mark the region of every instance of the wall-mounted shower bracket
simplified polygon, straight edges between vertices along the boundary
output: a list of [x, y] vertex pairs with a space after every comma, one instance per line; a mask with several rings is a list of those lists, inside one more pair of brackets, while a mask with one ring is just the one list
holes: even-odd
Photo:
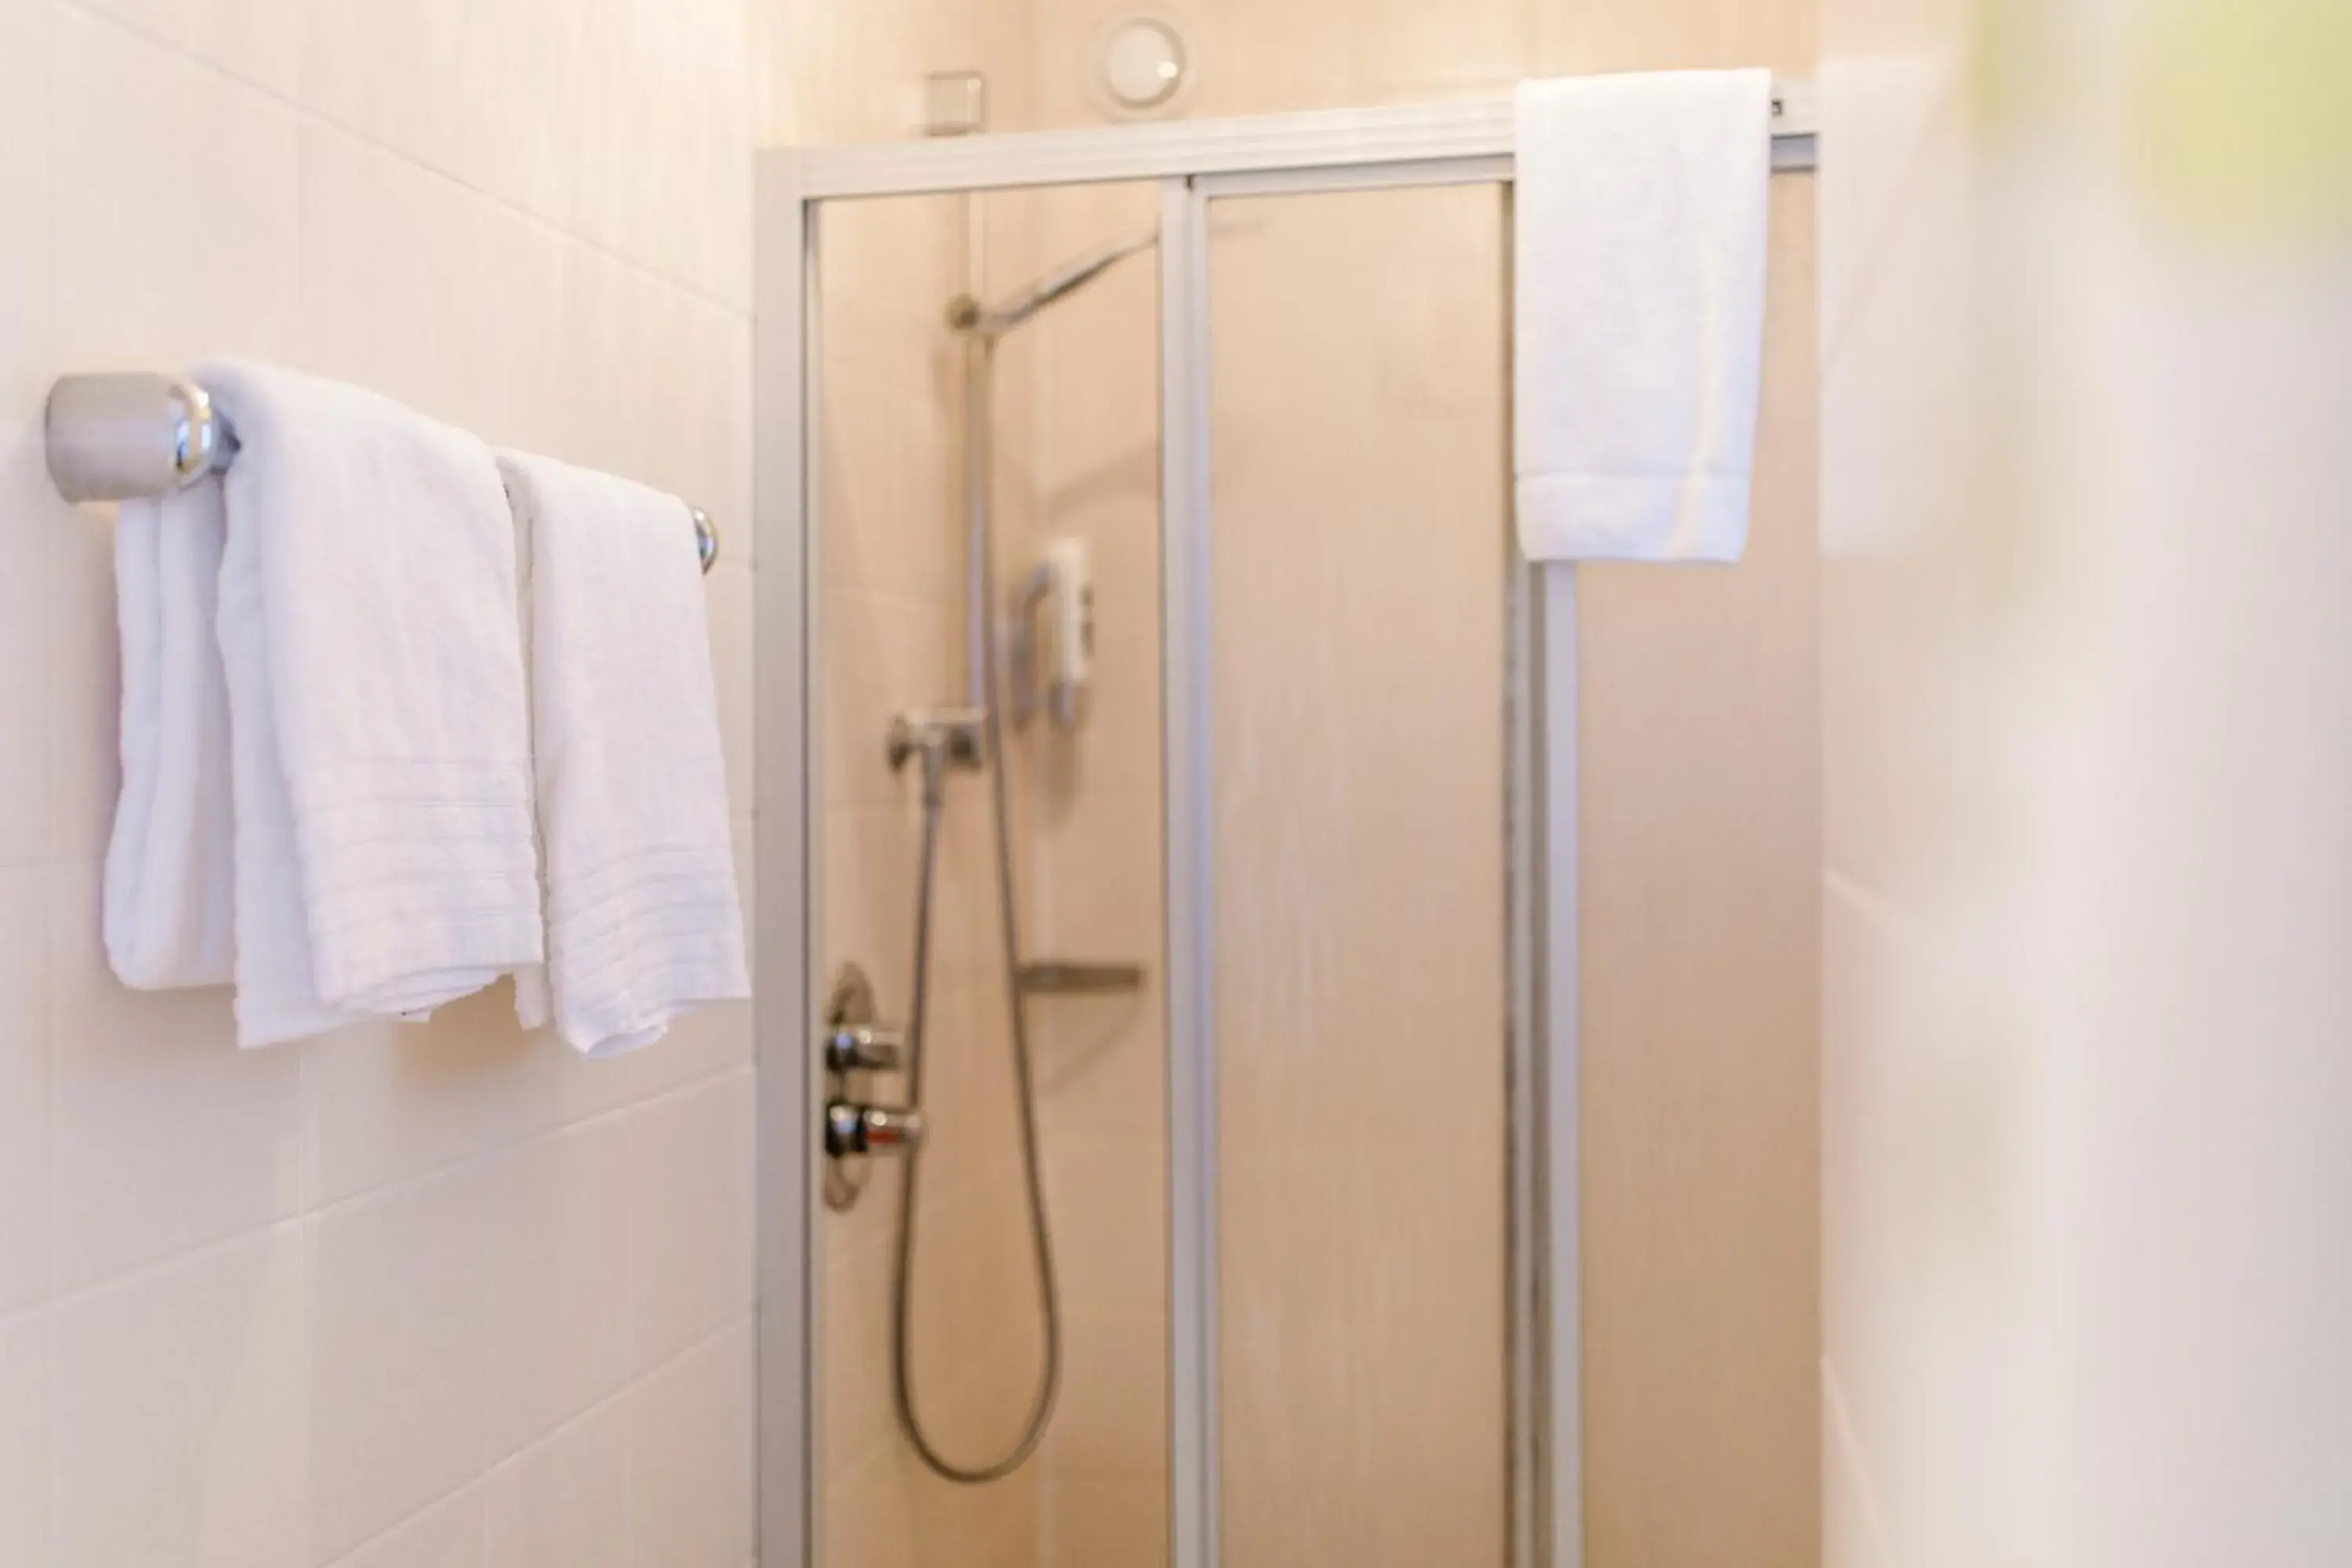
[[921, 760], [926, 796], [931, 796], [943, 787], [945, 775], [950, 767], [976, 771], [983, 765], [987, 751], [987, 715], [976, 709], [941, 709], [903, 712], [893, 716], [886, 742], [886, 756], [892, 772], [898, 772], [911, 760]]

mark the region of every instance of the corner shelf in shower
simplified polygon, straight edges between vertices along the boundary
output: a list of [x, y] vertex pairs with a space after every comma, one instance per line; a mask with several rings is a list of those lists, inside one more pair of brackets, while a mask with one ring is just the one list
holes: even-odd
[[1097, 995], [1137, 992], [1143, 988], [1146, 973], [1143, 964], [1133, 963], [1092, 963], [1052, 960], [1024, 963], [1018, 972], [1019, 986], [1024, 994], [1041, 995]]

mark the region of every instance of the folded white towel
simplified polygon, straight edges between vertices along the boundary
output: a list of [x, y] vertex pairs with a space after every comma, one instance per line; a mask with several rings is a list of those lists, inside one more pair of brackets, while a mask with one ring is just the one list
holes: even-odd
[[[227, 476], [160, 502], [126, 508], [119, 557], [125, 664], [124, 786], [109, 857], [106, 921], [110, 959], [126, 984], [166, 986], [236, 980], [239, 1043], [255, 1047], [317, 1033], [357, 1016], [421, 1014], [542, 957], [513, 531], [490, 452], [478, 441], [358, 389], [236, 363], [198, 372], [238, 431], [242, 449]], [[223, 909], [235, 949], [224, 973]]]
[[121, 652], [121, 794], [104, 874], [103, 930], [111, 967], [126, 984], [143, 990], [225, 985], [233, 979], [233, 851], [228, 699], [215, 636], [225, 530], [219, 487], [207, 482], [173, 496], [126, 501], [120, 510], [116, 540], [118, 612]]
[[1761, 348], [1771, 86], [1768, 71], [1606, 76], [1523, 83], [1517, 92], [1515, 217], [1515, 433], [1517, 530], [1530, 560], [1737, 561], [1746, 542]]
[[589, 1055], [614, 1055], [654, 1041], [687, 1006], [750, 994], [703, 596], [690, 511], [681, 500], [628, 481], [525, 454], [499, 455], [522, 542], [540, 825], [546, 865], [547, 973], [518, 976], [518, 1003], [527, 1026], [553, 1019], [572, 1047]]

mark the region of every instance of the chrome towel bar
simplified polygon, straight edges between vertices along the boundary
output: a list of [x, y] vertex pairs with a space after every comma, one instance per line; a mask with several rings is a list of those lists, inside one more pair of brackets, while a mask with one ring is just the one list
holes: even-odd
[[[205, 389], [190, 379], [152, 373], [104, 373], [61, 376], [52, 385], [46, 405], [45, 439], [47, 468], [58, 490], [68, 501], [103, 501], [166, 494], [229, 467], [238, 448], [235, 430]], [[717, 528], [706, 512], [690, 507], [701, 568], [707, 574], [716, 561], [719, 545]]]

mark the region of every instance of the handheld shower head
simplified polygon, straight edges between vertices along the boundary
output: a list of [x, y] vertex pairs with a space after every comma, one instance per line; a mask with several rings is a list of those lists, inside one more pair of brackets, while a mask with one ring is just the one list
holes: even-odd
[[1043, 277], [996, 306], [985, 307], [970, 296], [960, 296], [948, 306], [948, 323], [953, 330], [994, 338], [1014, 330], [1038, 312], [1095, 279], [1117, 263], [1156, 245], [1159, 236], [1153, 230], [1086, 252]]

